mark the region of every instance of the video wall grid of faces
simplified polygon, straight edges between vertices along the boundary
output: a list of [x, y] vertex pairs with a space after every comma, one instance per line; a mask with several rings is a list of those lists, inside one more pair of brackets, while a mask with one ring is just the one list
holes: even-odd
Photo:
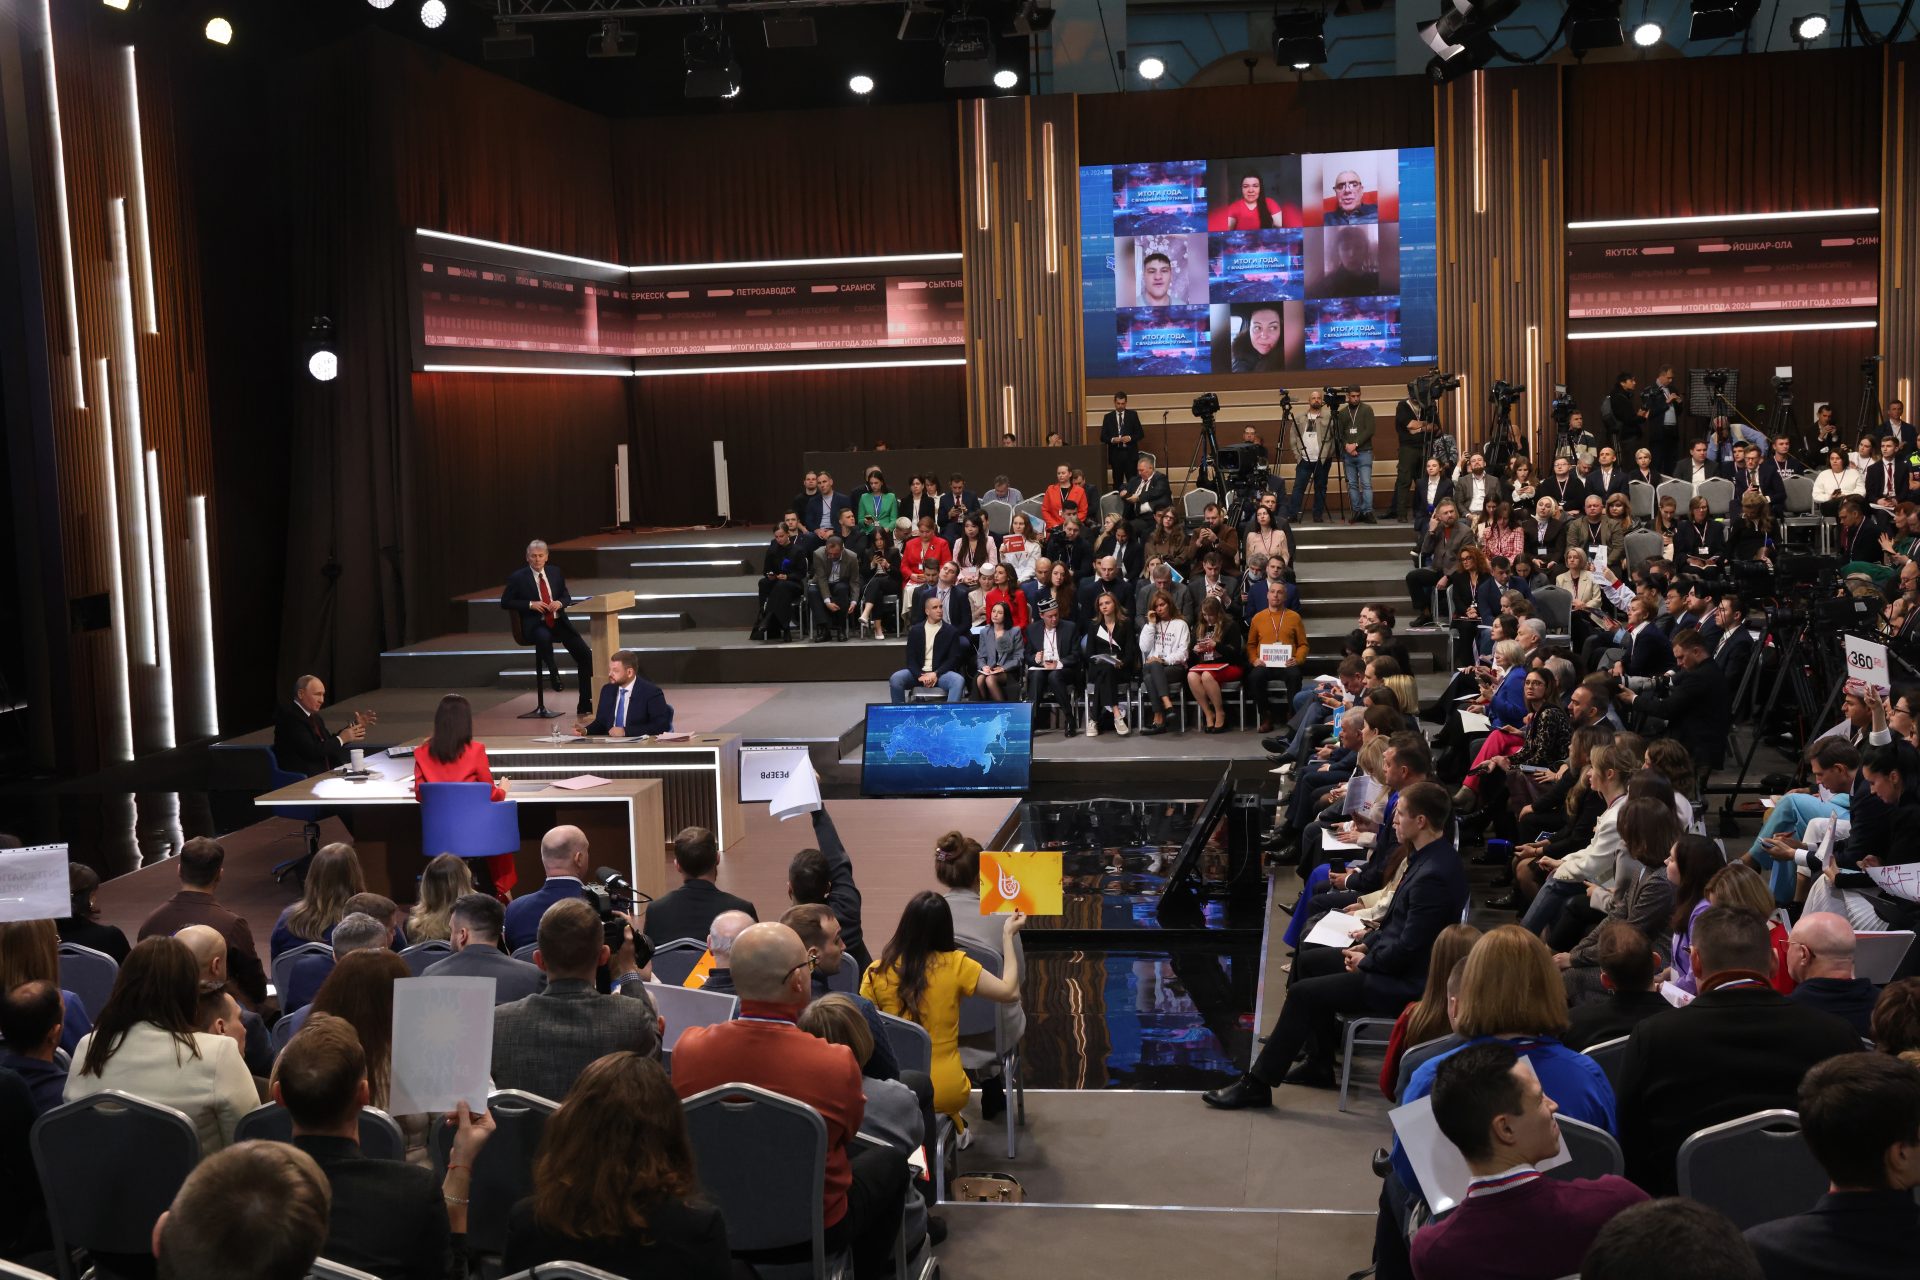
[[1275, 373], [1429, 365], [1438, 359], [1434, 149], [1419, 148], [1082, 167], [1079, 173], [1086, 374], [1088, 378]]

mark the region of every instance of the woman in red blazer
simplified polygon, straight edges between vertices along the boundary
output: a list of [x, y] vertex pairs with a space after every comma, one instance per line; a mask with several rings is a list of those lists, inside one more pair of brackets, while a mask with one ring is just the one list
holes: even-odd
[[[484, 782], [492, 785], [492, 801], [504, 801], [507, 790], [493, 779], [485, 745], [473, 740], [471, 703], [462, 695], [453, 693], [445, 695], [436, 709], [432, 734], [414, 753], [416, 793], [420, 782]], [[491, 876], [493, 890], [503, 898], [518, 880], [512, 853], [473, 860], [481, 863]]]

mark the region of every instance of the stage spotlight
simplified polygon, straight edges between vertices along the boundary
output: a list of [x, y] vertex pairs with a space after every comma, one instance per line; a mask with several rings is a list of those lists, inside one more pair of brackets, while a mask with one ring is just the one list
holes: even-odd
[[1312, 64], [1305, 62], [1297, 62], [1291, 64], [1291, 68], [1297, 71], [1309, 70]]
[[423, 26], [429, 29], [439, 29], [445, 22], [449, 13], [444, 0], [424, 0], [419, 11], [419, 18]]
[[1163, 60], [1157, 57], [1149, 56], [1141, 60], [1138, 65], [1138, 72], [1143, 79], [1151, 82], [1159, 80], [1165, 73], [1166, 68]]
[[329, 317], [317, 316], [312, 319], [309, 331], [307, 370], [316, 381], [331, 382], [337, 378], [339, 370], [339, 359], [333, 343], [333, 326]]
[[1002, 90], [1010, 90], [1016, 87], [1019, 82], [1019, 74], [1010, 69], [1003, 68], [995, 72], [993, 78], [994, 86]]
[[389, 8], [394, 4], [394, 0], [368, 0], [369, 5], [378, 10], [385, 10]]
[[206, 22], [204, 29], [204, 34], [207, 40], [223, 46], [230, 45], [234, 35], [232, 23], [224, 17], [215, 16]]
[[875, 82], [872, 77], [864, 74], [856, 74], [850, 78], [848, 84], [851, 91], [858, 95], [865, 96], [871, 94], [875, 87]]
[[1625, 41], [1620, 16], [1621, 0], [1574, 0], [1569, 10], [1567, 34], [1570, 51], [1578, 59], [1593, 49], [1620, 47]]
[[943, 77], [945, 88], [981, 88], [1000, 82], [993, 65], [995, 49], [992, 25], [985, 18], [961, 16], [948, 18], [943, 22], [940, 35], [943, 57]]
[[1047, 31], [1050, 27], [1055, 15], [1052, 6], [1042, 4], [1037, 0], [1024, 0], [1011, 16], [1010, 28], [1013, 35], [1027, 36]]
[[1323, 64], [1326, 60], [1326, 45], [1324, 35], [1324, 13], [1319, 10], [1277, 11], [1273, 14], [1272, 45], [1276, 62], [1284, 65]]
[[683, 58], [685, 69], [684, 96], [688, 98], [732, 98], [738, 94], [740, 86], [740, 71], [725, 28], [716, 17], [703, 20], [700, 28], [686, 36], [683, 43]]
[[1688, 41], [1740, 37], [1747, 29], [1757, 11], [1759, 0], [1691, 0], [1691, 16]]
[[124, 12], [129, 10], [131, 6], [132, 0], [102, 0], [107, 7]]
[[1438, 20], [1420, 23], [1417, 28], [1420, 38], [1440, 59], [1451, 61], [1463, 51], [1474, 38], [1488, 34], [1517, 9], [1520, 0], [1486, 0], [1482, 3], [1471, 0], [1451, 0], [1451, 4]]
[[1661, 42], [1664, 32], [1660, 24], [1650, 21], [1643, 21], [1635, 27], [1632, 34], [1635, 45], [1642, 48], [1649, 48]]
[[1796, 43], [1805, 44], [1819, 39], [1826, 34], [1829, 24], [1827, 16], [1819, 13], [1812, 13], [1794, 18], [1791, 29], [1792, 37]]

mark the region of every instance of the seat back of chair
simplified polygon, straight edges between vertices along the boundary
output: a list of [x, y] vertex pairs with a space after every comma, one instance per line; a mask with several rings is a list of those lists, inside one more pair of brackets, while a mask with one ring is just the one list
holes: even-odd
[[111, 956], [79, 944], [67, 942], [59, 945], [58, 972], [60, 988], [73, 992], [91, 1019], [97, 1019], [116, 982], [118, 966]]
[[1714, 478], [1701, 483], [1698, 488], [1699, 494], [1707, 499], [1710, 513], [1716, 516], [1727, 516], [1735, 496], [1733, 482], [1724, 478]]
[[1589, 1046], [1584, 1052], [1598, 1063], [1611, 1084], [1617, 1089], [1619, 1082], [1619, 1077], [1629, 1037], [1624, 1035]]
[[516, 645], [526, 646], [530, 643], [525, 634], [523, 610], [515, 609], [507, 609], [512, 637]]
[[538, 948], [537, 942], [530, 942], [513, 949], [511, 953], [511, 958], [528, 963], [533, 963], [534, 955]]
[[1398, 1065], [1394, 1089], [1393, 1100], [1398, 1103], [1404, 1093], [1414, 1071], [1426, 1062], [1459, 1047], [1465, 1043], [1464, 1037], [1451, 1033], [1412, 1045], [1404, 1051]]
[[[405, 1159], [406, 1149], [405, 1137], [394, 1118], [378, 1108], [362, 1108], [359, 1119], [359, 1141], [362, 1155], [370, 1159], [401, 1161]], [[235, 1142], [256, 1140], [289, 1143], [293, 1141], [293, 1123], [289, 1112], [279, 1103], [269, 1102], [242, 1116], [235, 1128]]]
[[1550, 634], [1563, 635], [1570, 633], [1572, 596], [1566, 589], [1554, 586], [1534, 588], [1532, 599], [1536, 614], [1546, 623]]
[[[999, 1004], [976, 994], [961, 1000], [959, 1016], [959, 1034], [964, 1036], [998, 1032], [999, 1022]], [[985, 946], [970, 938], [956, 938], [956, 944], [963, 953], [978, 963], [988, 973], [997, 977], [1002, 971], [1003, 958], [999, 952]]]
[[1684, 517], [1688, 509], [1688, 505], [1694, 495], [1694, 486], [1686, 480], [1669, 479], [1659, 485], [1656, 492], [1656, 499], [1674, 498], [1676, 505], [1677, 515]]
[[[557, 1102], [528, 1092], [510, 1089], [493, 1091], [487, 1103], [496, 1128], [476, 1157], [470, 1180], [468, 1246], [472, 1252], [497, 1255], [505, 1251], [507, 1219], [512, 1206], [533, 1192], [533, 1164], [547, 1119], [559, 1108]], [[431, 1135], [434, 1169], [445, 1171], [455, 1127], [448, 1119], [437, 1120]]]
[[415, 977], [422, 976], [427, 968], [452, 954], [451, 943], [445, 940], [433, 939], [410, 945], [399, 953], [401, 959], [406, 962], [411, 973]]
[[1103, 518], [1109, 515], [1123, 515], [1125, 510], [1123, 496], [1117, 491], [1110, 491], [1101, 495], [1099, 499], [1099, 516]]
[[1209, 489], [1197, 487], [1186, 492], [1182, 499], [1182, 511], [1186, 521], [1190, 524], [1204, 519], [1205, 507], [1209, 504], [1218, 504], [1218, 494]]
[[77, 1248], [110, 1253], [147, 1254], [152, 1248], [152, 1229], [200, 1158], [199, 1140], [193, 1124], [184, 1113], [113, 1090], [105, 1090], [55, 1108], [41, 1115], [31, 1130], [30, 1145], [43, 1189], [56, 1255]]
[[376, 1276], [340, 1263], [333, 1262], [323, 1258], [317, 1258], [309, 1269], [307, 1280], [380, 1280]]
[[565, 1261], [538, 1264], [533, 1268], [501, 1278], [503, 1280], [623, 1280], [620, 1276], [585, 1264]]
[[851, 954], [843, 952], [839, 968], [827, 977], [827, 984], [830, 991], [851, 994], [858, 992], [862, 974], [860, 966]]
[[1656, 491], [1654, 486], [1639, 480], [1628, 480], [1628, 492], [1631, 514], [1639, 519], [1650, 520], [1654, 517], [1656, 506]]
[[422, 817], [422, 849], [427, 858], [449, 852], [461, 857], [479, 857], [515, 853], [521, 847], [516, 804], [511, 801], [493, 802], [491, 785], [483, 782], [457, 782], [453, 783], [421, 783], [416, 789]]
[[1571, 1158], [1568, 1162], [1545, 1171], [1549, 1177], [1563, 1180], [1592, 1179], [1607, 1175], [1620, 1175], [1625, 1171], [1624, 1156], [1618, 1143], [1611, 1134], [1593, 1125], [1561, 1115], [1557, 1119], [1561, 1134]]
[[1660, 534], [1651, 530], [1634, 530], [1625, 536], [1623, 547], [1630, 572], [1640, 569], [1648, 560], [1661, 556], [1663, 549], [1663, 540]]
[[1679, 1194], [1699, 1201], [1723, 1213], [1741, 1230], [1809, 1210], [1829, 1188], [1829, 1178], [1802, 1139], [1797, 1112], [1773, 1108], [1692, 1133], [1680, 1146], [1676, 1166]]
[[1014, 507], [1015, 514], [1026, 514], [1035, 536], [1043, 536], [1045, 531], [1044, 524], [1044, 503], [1042, 497], [1025, 498]]
[[930, 1035], [925, 1028], [909, 1020], [881, 1012], [880, 1018], [898, 1066], [903, 1070], [931, 1071], [932, 1051]]
[[294, 966], [299, 960], [307, 956], [333, 956], [332, 948], [326, 941], [302, 942], [272, 957], [270, 969], [274, 986], [284, 1008], [291, 973]]
[[664, 942], [657, 946], [652, 961], [655, 982], [676, 986], [683, 985], [706, 951], [706, 941], [694, 938], [681, 938]]
[[1797, 474], [1783, 477], [1783, 483], [1786, 495], [1786, 514], [1809, 514], [1814, 510], [1813, 491], [1813, 477]]
[[1010, 529], [1014, 506], [1010, 503], [1000, 499], [988, 499], [982, 503], [981, 509], [987, 518], [989, 532], [997, 536], [1004, 536]]
[[733, 1020], [740, 1002], [736, 995], [666, 984], [656, 981], [646, 984], [664, 1027], [663, 1050], [670, 1053], [686, 1028], [709, 1026]]
[[824, 1190], [828, 1135], [823, 1118], [809, 1106], [771, 1091], [747, 1084], [726, 1084], [698, 1093], [683, 1103], [700, 1182], [720, 1209], [727, 1226], [728, 1244], [736, 1252], [776, 1248], [812, 1241], [814, 1276], [826, 1276]]

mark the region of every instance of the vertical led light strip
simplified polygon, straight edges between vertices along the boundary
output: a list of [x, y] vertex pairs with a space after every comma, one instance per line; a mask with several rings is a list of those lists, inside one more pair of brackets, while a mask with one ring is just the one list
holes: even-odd
[[1054, 124], [1046, 121], [1043, 125], [1044, 186], [1047, 254], [1047, 270], [1049, 274], [1057, 274], [1058, 264], [1058, 239], [1055, 154]]
[[191, 495], [188, 501], [190, 564], [189, 594], [197, 633], [194, 660], [200, 673], [202, 693], [198, 733], [209, 738], [219, 734], [211, 590], [210, 558], [207, 522], [207, 498], [203, 495]]
[[1003, 384], [1002, 392], [1003, 406], [1003, 432], [1013, 433], [1017, 436], [1015, 397], [1014, 389], [1011, 384]]
[[975, 99], [975, 168], [977, 228], [982, 231], [989, 230], [989, 174], [987, 160], [985, 99]]
[[155, 701], [161, 713], [155, 717], [155, 728], [161, 748], [170, 749], [177, 745], [176, 737], [165, 542], [157, 453], [149, 449], [145, 455], [145, 492], [150, 511], [151, 560], [158, 680], [158, 695]]
[[43, 0], [45, 40], [44, 54], [46, 66], [48, 129], [54, 181], [55, 214], [58, 226], [74, 403], [80, 409], [87, 408], [84, 367], [79, 330], [73, 247], [70, 226], [63, 139], [60, 121], [58, 85], [52, 14], [52, 0]]
[[1485, 214], [1485, 156], [1486, 142], [1484, 112], [1484, 71], [1475, 71], [1471, 73], [1473, 118], [1472, 124], [1474, 143], [1474, 201], [1476, 214]]
[[111, 390], [109, 362], [103, 358], [96, 361], [101, 428], [102, 466], [107, 505], [104, 515], [104, 534], [109, 563], [109, 587], [111, 660], [118, 677], [107, 698], [112, 701], [113, 747], [112, 763], [133, 760], [133, 746], [130, 701], [130, 677], [127, 646], [125, 601], [114, 438], [111, 415]]
[[138, 585], [130, 614], [133, 624], [133, 649], [141, 663], [155, 664], [154, 627], [146, 504], [140, 476], [145, 456], [137, 367], [135, 326], [127, 238], [126, 200], [118, 197], [111, 202], [111, 236], [118, 358], [117, 375], [125, 426], [125, 456], [131, 479], [129, 531], [132, 545], [133, 581]]
[[1527, 420], [1524, 438], [1531, 438], [1536, 431], [1542, 416], [1539, 411], [1539, 399], [1542, 389], [1541, 385], [1542, 371], [1539, 365], [1539, 327], [1529, 325], [1526, 331], [1525, 342], [1525, 368], [1526, 384], [1529, 390], [1527, 406]]
[[126, 61], [129, 123], [134, 164], [133, 209], [135, 232], [140, 246], [140, 300], [145, 333], [158, 334], [154, 274], [146, 186], [136, 58], [134, 46], [127, 46], [124, 51]]

